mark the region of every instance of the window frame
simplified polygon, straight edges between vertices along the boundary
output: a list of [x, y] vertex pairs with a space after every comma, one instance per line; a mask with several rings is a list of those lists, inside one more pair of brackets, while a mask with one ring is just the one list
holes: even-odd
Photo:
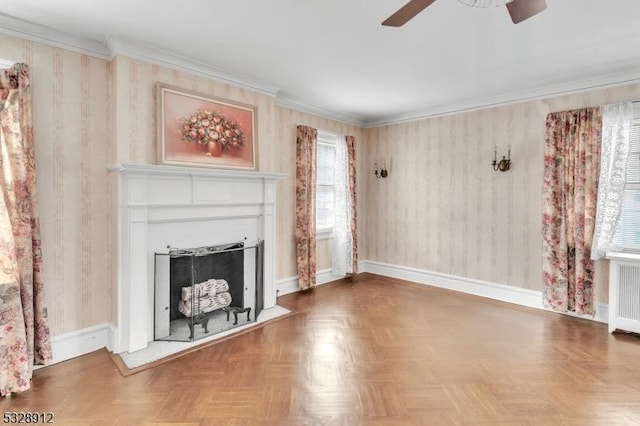
[[[334, 152], [336, 152], [340, 136], [339, 134], [323, 130], [318, 130], [317, 145], [329, 146], [333, 148]], [[316, 240], [334, 239], [334, 226], [328, 227], [318, 227], [318, 218], [316, 213]], [[335, 181], [333, 185], [323, 185], [333, 187], [334, 198], [335, 200]], [[316, 180], [316, 194], [318, 193], [318, 189], [320, 186]], [[333, 168], [334, 174], [336, 165], [336, 164], [334, 160]], [[318, 166], [316, 158], [316, 168]], [[317, 202], [317, 194], [316, 196], [316, 204]], [[334, 210], [335, 212], [335, 205]]]
[[[632, 155], [640, 156], [640, 102], [636, 102], [634, 105], [634, 111], [632, 125], [632, 139], [628, 158], [630, 159]], [[640, 254], [640, 247], [634, 247], [624, 246], [625, 238], [623, 235], [622, 223], [619, 223], [614, 240], [620, 247], [618, 251], [625, 253], [629, 253]], [[625, 183], [624, 194], [628, 192], [636, 193], [636, 197], [640, 197], [640, 180], [630, 182], [626, 181], [629, 176], [625, 176]], [[623, 200], [626, 198], [623, 194]], [[622, 209], [624, 209], [624, 205], [623, 203]]]

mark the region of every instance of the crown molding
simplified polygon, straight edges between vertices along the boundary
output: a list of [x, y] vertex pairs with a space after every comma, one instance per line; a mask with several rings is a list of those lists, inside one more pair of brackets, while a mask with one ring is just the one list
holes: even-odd
[[[225, 70], [156, 48], [134, 43], [130, 41], [115, 37], [108, 37], [104, 43], [73, 36], [67, 33], [6, 15], [0, 13], [0, 32], [9, 35], [50, 45], [105, 60], [110, 60], [119, 55], [128, 57], [197, 75], [220, 82], [231, 84], [268, 95], [276, 98], [276, 104], [284, 107], [293, 109], [353, 125], [364, 127], [364, 121], [352, 115], [340, 114], [285, 97], [278, 96], [279, 88], [237, 75]], [[12, 61], [7, 61], [10, 67]]]
[[74, 36], [67, 33], [6, 15], [0, 13], [0, 33], [50, 45], [101, 59], [110, 60], [110, 55], [108, 50], [104, 43]]
[[539, 100], [591, 90], [600, 89], [635, 83], [640, 83], [640, 70], [627, 72], [611, 73], [600, 76], [520, 91], [516, 91], [486, 98], [479, 98], [462, 102], [448, 104], [417, 112], [387, 116], [372, 120], [365, 120], [363, 127], [370, 128], [403, 123], [442, 116], [507, 105], [530, 101]]
[[276, 96], [280, 88], [237, 75], [225, 70], [156, 48], [135, 43], [123, 39], [108, 37], [105, 42], [101, 42], [74, 36], [68, 33], [6, 15], [0, 13], [0, 33], [50, 45], [105, 60], [110, 60], [117, 55], [122, 55], [193, 74], [199, 75], [214, 80], [242, 87], [271, 96]]
[[278, 96], [275, 101], [278, 106], [295, 110], [307, 113], [321, 117], [341, 122], [347, 124], [361, 127], [365, 127], [365, 121], [354, 115], [337, 113], [329, 110], [318, 107], [284, 96]]
[[[354, 114], [338, 113], [285, 96], [279, 95], [279, 88], [203, 63], [160, 49], [131, 42], [120, 38], [110, 37], [104, 42], [86, 39], [0, 13], [0, 33], [50, 45], [105, 60], [111, 60], [114, 56], [121, 55], [197, 75], [213, 80], [238, 86], [274, 97], [276, 105], [304, 112], [325, 118], [365, 128], [370, 128], [414, 121], [446, 115], [570, 94], [578, 92], [640, 82], [640, 70], [611, 73], [595, 77], [520, 91], [516, 91], [486, 98], [479, 98], [437, 106], [419, 111], [393, 115], [387, 115], [368, 120]], [[6, 58], [10, 66], [13, 58]]]
[[105, 44], [112, 58], [118, 55], [125, 56], [174, 69], [192, 74], [199, 75], [213, 80], [234, 85], [275, 97], [280, 89], [276, 86], [268, 85], [246, 77], [240, 76], [229, 71], [160, 49], [153, 47], [135, 43], [124, 39], [113, 37], [108, 37]]

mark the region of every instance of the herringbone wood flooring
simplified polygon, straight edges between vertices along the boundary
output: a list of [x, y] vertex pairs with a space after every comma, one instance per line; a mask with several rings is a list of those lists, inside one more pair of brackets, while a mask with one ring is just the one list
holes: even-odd
[[310, 292], [281, 297], [279, 303], [300, 313], [128, 377], [121, 376], [105, 350], [35, 371], [32, 390], [0, 401], [2, 411], [54, 411], [56, 424], [106, 425], [169, 424], [202, 425], [510, 425], [585, 425], [640, 424], [640, 337], [608, 334], [605, 325], [365, 274], [355, 284], [345, 281], [328, 284]]

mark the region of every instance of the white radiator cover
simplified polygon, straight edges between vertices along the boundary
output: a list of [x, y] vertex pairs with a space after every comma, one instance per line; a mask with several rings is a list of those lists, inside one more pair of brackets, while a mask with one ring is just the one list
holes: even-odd
[[611, 253], [606, 255], [610, 260], [609, 305], [609, 333], [618, 330], [640, 333], [640, 255]]

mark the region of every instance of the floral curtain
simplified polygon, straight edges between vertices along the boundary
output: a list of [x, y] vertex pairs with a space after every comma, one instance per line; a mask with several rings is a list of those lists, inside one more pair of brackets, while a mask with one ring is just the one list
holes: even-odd
[[626, 170], [630, 147], [634, 108], [631, 102], [615, 104], [602, 106], [602, 133], [601, 156], [595, 231], [591, 253], [591, 258], [595, 260], [603, 257], [607, 251], [619, 249], [614, 243], [614, 239], [619, 222], [625, 185]]
[[599, 166], [602, 119], [600, 107], [575, 110], [551, 113], [547, 116], [544, 167], [542, 232], [543, 236], [543, 302], [546, 307], [561, 312], [571, 311], [580, 314], [594, 314], [594, 265], [590, 257], [594, 227]]
[[314, 288], [316, 283], [316, 158], [318, 130], [307, 126], [297, 126], [296, 155], [296, 245], [299, 288], [303, 290]]
[[36, 175], [34, 155], [29, 68], [24, 64], [17, 64], [7, 70], [0, 70], [0, 177], [2, 195], [0, 199], [0, 394], [4, 396], [12, 392], [23, 391], [29, 388], [33, 365], [49, 363], [52, 357], [42, 274], [42, 259], [36, 187]]
[[355, 138], [352, 136], [346, 136], [346, 140], [348, 161], [348, 167], [350, 198], [350, 208], [351, 212], [350, 217], [351, 245], [352, 254], [351, 256], [352, 264], [351, 271], [354, 280], [358, 273], [358, 243], [357, 234], [356, 189], [356, 168], [355, 145]]

